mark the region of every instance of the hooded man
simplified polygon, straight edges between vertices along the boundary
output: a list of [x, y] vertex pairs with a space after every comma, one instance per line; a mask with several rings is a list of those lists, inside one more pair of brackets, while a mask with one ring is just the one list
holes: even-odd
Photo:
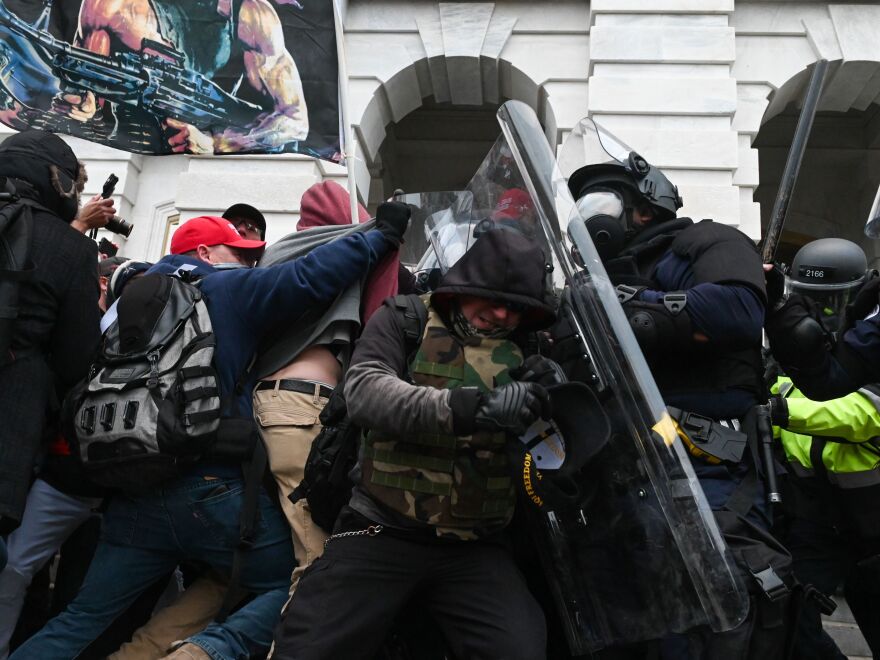
[[408, 352], [408, 339], [395, 306], [387, 302], [370, 320], [356, 347], [345, 390], [351, 420], [368, 430], [359, 458], [357, 484], [348, 507], [344, 508], [323, 554], [302, 577], [276, 636], [275, 658], [372, 658], [396, 617], [412, 601], [426, 608], [439, 623], [456, 657], [542, 658], [545, 653], [545, 618], [499, 538], [512, 517], [515, 498], [506, 450], [509, 433], [519, 434], [540, 416], [549, 417], [549, 394], [537, 383], [513, 382], [509, 371], [522, 364], [522, 352], [512, 338], [515, 330], [538, 330], [554, 321], [553, 309], [544, 298], [545, 257], [537, 247], [515, 232], [489, 231], [450, 269], [430, 299], [414, 302], [428, 307], [418, 351]]
[[23, 202], [31, 207], [32, 221], [23, 215], [18, 222], [28, 222], [32, 237], [31, 250], [32, 274], [21, 281], [19, 286], [17, 318], [12, 321], [11, 341], [8, 353], [0, 356], [0, 415], [6, 422], [0, 430], [0, 534], [8, 533], [19, 524], [30, 483], [37, 452], [55, 420], [57, 406], [67, 389], [86, 375], [100, 339], [98, 297], [97, 248], [94, 242], [69, 225], [78, 212], [80, 194], [86, 179], [84, 168], [68, 145], [56, 135], [44, 131], [30, 130], [8, 137], [0, 147], [0, 176], [7, 178]]

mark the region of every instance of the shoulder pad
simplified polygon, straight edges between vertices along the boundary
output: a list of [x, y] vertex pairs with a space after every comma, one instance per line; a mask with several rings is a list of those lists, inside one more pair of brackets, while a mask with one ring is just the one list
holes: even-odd
[[678, 234], [670, 247], [673, 253], [689, 260], [695, 279], [695, 283], [739, 284], [747, 286], [759, 294], [762, 302], [766, 303], [766, 286], [760, 253], [752, 240], [736, 228], [709, 220], [702, 220]]

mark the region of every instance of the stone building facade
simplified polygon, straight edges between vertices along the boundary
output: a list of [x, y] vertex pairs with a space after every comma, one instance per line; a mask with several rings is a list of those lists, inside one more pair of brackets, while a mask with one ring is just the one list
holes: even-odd
[[[880, 248], [862, 239], [860, 230], [880, 181], [880, 6], [875, 0], [837, 2], [798, 0], [504, 0], [496, 2], [439, 2], [432, 0], [349, 0], [344, 9], [351, 121], [358, 144], [354, 164], [360, 195], [372, 207], [398, 187], [408, 191], [450, 189], [464, 184], [499, 132], [493, 113], [505, 99], [522, 100], [536, 111], [551, 144], [557, 147], [580, 118], [589, 114], [665, 171], [679, 187], [685, 201], [684, 214], [731, 223], [757, 239], [770, 212], [812, 64], [822, 57], [832, 63], [791, 211], [786, 239], [790, 250], [812, 238], [835, 235], [862, 242], [872, 259], [880, 256]], [[137, 228], [123, 245], [123, 254], [153, 260], [161, 256], [176, 222], [205, 213], [216, 213], [234, 202], [249, 202], [267, 213], [270, 241], [294, 229], [301, 195], [310, 184], [330, 177], [345, 185], [345, 168], [299, 156], [142, 157], [71, 139], [91, 172], [87, 193], [96, 193], [109, 172], [118, 174], [117, 207]]]

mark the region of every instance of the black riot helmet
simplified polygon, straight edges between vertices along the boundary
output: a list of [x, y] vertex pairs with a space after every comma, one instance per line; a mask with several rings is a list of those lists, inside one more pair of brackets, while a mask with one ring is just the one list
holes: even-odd
[[[618, 160], [581, 167], [570, 176], [568, 182], [569, 188], [576, 202], [579, 214], [584, 220], [599, 254], [602, 259], [612, 258], [617, 255], [629, 239], [637, 233], [649, 222], [662, 222], [676, 218], [676, 211], [684, 205], [677, 189], [665, 175], [634, 151], [629, 151], [625, 161]], [[616, 203], [611, 202], [612, 195], [618, 199]]]
[[800, 249], [793, 260], [788, 284], [790, 293], [804, 294], [817, 303], [829, 328], [834, 330], [842, 316], [846, 306], [854, 297], [866, 279], [868, 271], [865, 253], [857, 244], [847, 240], [836, 238], [827, 238], [813, 241]]

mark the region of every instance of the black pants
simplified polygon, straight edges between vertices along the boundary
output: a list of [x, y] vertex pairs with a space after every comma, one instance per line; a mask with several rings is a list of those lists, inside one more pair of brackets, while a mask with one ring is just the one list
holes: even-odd
[[[871, 562], [869, 558], [880, 553], [880, 538], [866, 539], [854, 533], [841, 533], [833, 527], [812, 522], [802, 518], [796, 518], [791, 524], [788, 533], [787, 544], [793, 556], [795, 573], [802, 584], [811, 584], [827, 595], [831, 595], [843, 584], [846, 599], [861, 630], [875, 657], [880, 656], [880, 566], [878, 561]], [[831, 638], [823, 630], [819, 611], [814, 602], [809, 600], [805, 603], [798, 625], [794, 657], [806, 660], [836, 660], [845, 658]]]
[[373, 536], [358, 536], [331, 539], [323, 556], [306, 570], [277, 630], [273, 658], [279, 660], [344, 658], [348, 660], [372, 658], [381, 646], [397, 614], [404, 608], [418, 608], [430, 614], [438, 623], [455, 657], [462, 659], [540, 660], [546, 656], [546, 631], [544, 615], [526, 587], [525, 581], [507, 550], [499, 544], [487, 542], [444, 543], [415, 541], [383, 533]]

